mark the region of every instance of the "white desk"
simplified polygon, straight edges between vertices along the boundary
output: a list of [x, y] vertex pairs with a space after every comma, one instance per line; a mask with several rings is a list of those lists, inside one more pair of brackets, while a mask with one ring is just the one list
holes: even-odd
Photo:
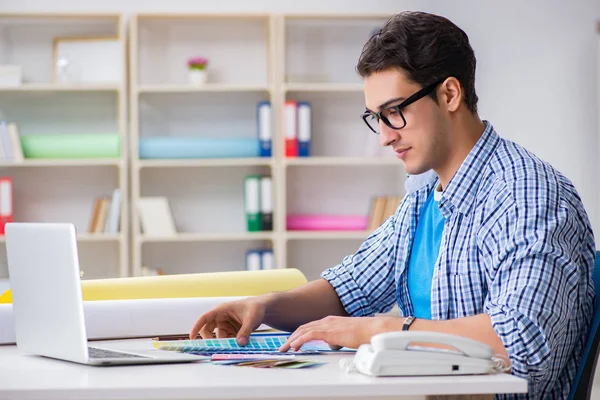
[[[527, 392], [527, 381], [505, 374], [481, 376], [374, 378], [357, 373], [347, 373], [339, 368], [339, 359], [353, 355], [339, 355], [305, 356], [310, 359], [325, 359], [327, 364], [315, 368], [292, 370], [210, 365], [201, 363], [155, 365], [96, 367], [22, 354], [15, 346], [0, 346], [0, 399], [80, 400], [105, 399], [273, 399], [343, 398], [380, 399], [388, 398], [422, 399], [432, 395], [482, 394]], [[116, 348], [139, 348], [151, 346], [151, 340], [138, 340], [93, 342], [94, 345]]]

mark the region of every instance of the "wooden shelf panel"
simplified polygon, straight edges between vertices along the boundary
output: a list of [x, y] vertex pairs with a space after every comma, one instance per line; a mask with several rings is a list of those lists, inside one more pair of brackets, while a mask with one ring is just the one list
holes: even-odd
[[297, 157], [295, 158], [285, 158], [283, 162], [285, 166], [383, 166], [388, 165], [393, 166], [402, 167], [401, 163], [398, 159], [390, 157]]
[[140, 93], [156, 94], [165, 93], [189, 93], [212, 92], [266, 92], [270, 90], [268, 86], [264, 85], [247, 85], [209, 83], [204, 85], [199, 86], [184, 84], [144, 85], [138, 86], [133, 89]]
[[[123, 235], [118, 234], [90, 233], [77, 233], [77, 241], [80, 242], [119, 242], [123, 239]], [[0, 238], [0, 243], [6, 243], [6, 238], [3, 234]]]
[[288, 240], [365, 240], [372, 231], [287, 231], [284, 237]]
[[238, 166], [242, 167], [247, 166], [270, 166], [274, 164], [273, 159], [265, 157], [266, 158], [230, 158], [208, 159], [180, 159], [158, 160], [138, 160], [138, 168], [169, 168], [202, 167], [233, 167]]
[[29, 92], [100, 92], [113, 91], [117, 92], [121, 89], [121, 85], [117, 84], [78, 84], [80, 85], [70, 84], [37, 83], [35, 84], [24, 84], [20, 86], [10, 87], [0, 87], [0, 93]]
[[287, 92], [363, 92], [363, 83], [288, 83], [284, 85], [284, 91]]
[[192, 242], [215, 241], [241, 241], [264, 240], [272, 240], [274, 236], [272, 232], [268, 232], [251, 232], [229, 233], [179, 233], [172, 236], [150, 237], [142, 235], [139, 238], [141, 243], [167, 243], [171, 242], [175, 243], [182, 242]]
[[121, 166], [123, 162], [119, 159], [27, 159], [22, 162], [16, 162], [0, 160], [0, 167], [5, 168], [39, 167], [83, 167], [87, 166], [91, 167], [98, 166]]

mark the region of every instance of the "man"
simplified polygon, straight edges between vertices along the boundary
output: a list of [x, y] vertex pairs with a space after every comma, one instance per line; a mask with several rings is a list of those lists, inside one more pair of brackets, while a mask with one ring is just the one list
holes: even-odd
[[[567, 398], [582, 354], [593, 310], [594, 289], [591, 276], [596, 247], [588, 218], [577, 193], [570, 181], [542, 160], [516, 144], [499, 137], [490, 122], [480, 120], [477, 113], [477, 97], [474, 86], [476, 61], [466, 33], [445, 18], [425, 13], [404, 12], [391, 19], [366, 43], [356, 68], [363, 78], [366, 110], [362, 117], [370, 130], [380, 136], [381, 145], [393, 148], [408, 172], [407, 193], [397, 211], [364, 242], [355, 254], [345, 257], [340, 264], [323, 272], [322, 278], [287, 292], [267, 294], [243, 301], [223, 304], [199, 317], [189, 336], [210, 337], [215, 329], [218, 337], [235, 337], [244, 345], [250, 332], [263, 323], [293, 333], [281, 350], [297, 349], [308, 340], [323, 339], [332, 346], [358, 347], [379, 332], [403, 330], [444, 332], [483, 341], [510, 362], [510, 373], [530, 380], [528, 396], [498, 396], [508, 398]], [[390, 310], [397, 303], [401, 317], [372, 315]]]

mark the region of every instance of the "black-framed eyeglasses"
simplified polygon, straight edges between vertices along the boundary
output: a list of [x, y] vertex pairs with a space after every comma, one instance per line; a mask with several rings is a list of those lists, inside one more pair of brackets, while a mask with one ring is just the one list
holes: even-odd
[[446, 78], [437, 81], [421, 89], [409, 97], [399, 104], [385, 108], [379, 112], [365, 111], [361, 116], [363, 120], [374, 133], [379, 134], [379, 121], [382, 120], [386, 125], [392, 129], [398, 130], [404, 128], [407, 123], [401, 110], [411, 104], [431, 93], [436, 87], [446, 79]]

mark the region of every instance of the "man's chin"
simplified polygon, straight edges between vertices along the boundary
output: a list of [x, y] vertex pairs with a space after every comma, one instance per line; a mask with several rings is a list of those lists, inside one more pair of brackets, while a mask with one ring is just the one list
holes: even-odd
[[412, 175], [419, 175], [429, 171], [430, 169], [422, 167], [423, 166], [416, 166], [409, 164], [403, 162], [407, 174]]

